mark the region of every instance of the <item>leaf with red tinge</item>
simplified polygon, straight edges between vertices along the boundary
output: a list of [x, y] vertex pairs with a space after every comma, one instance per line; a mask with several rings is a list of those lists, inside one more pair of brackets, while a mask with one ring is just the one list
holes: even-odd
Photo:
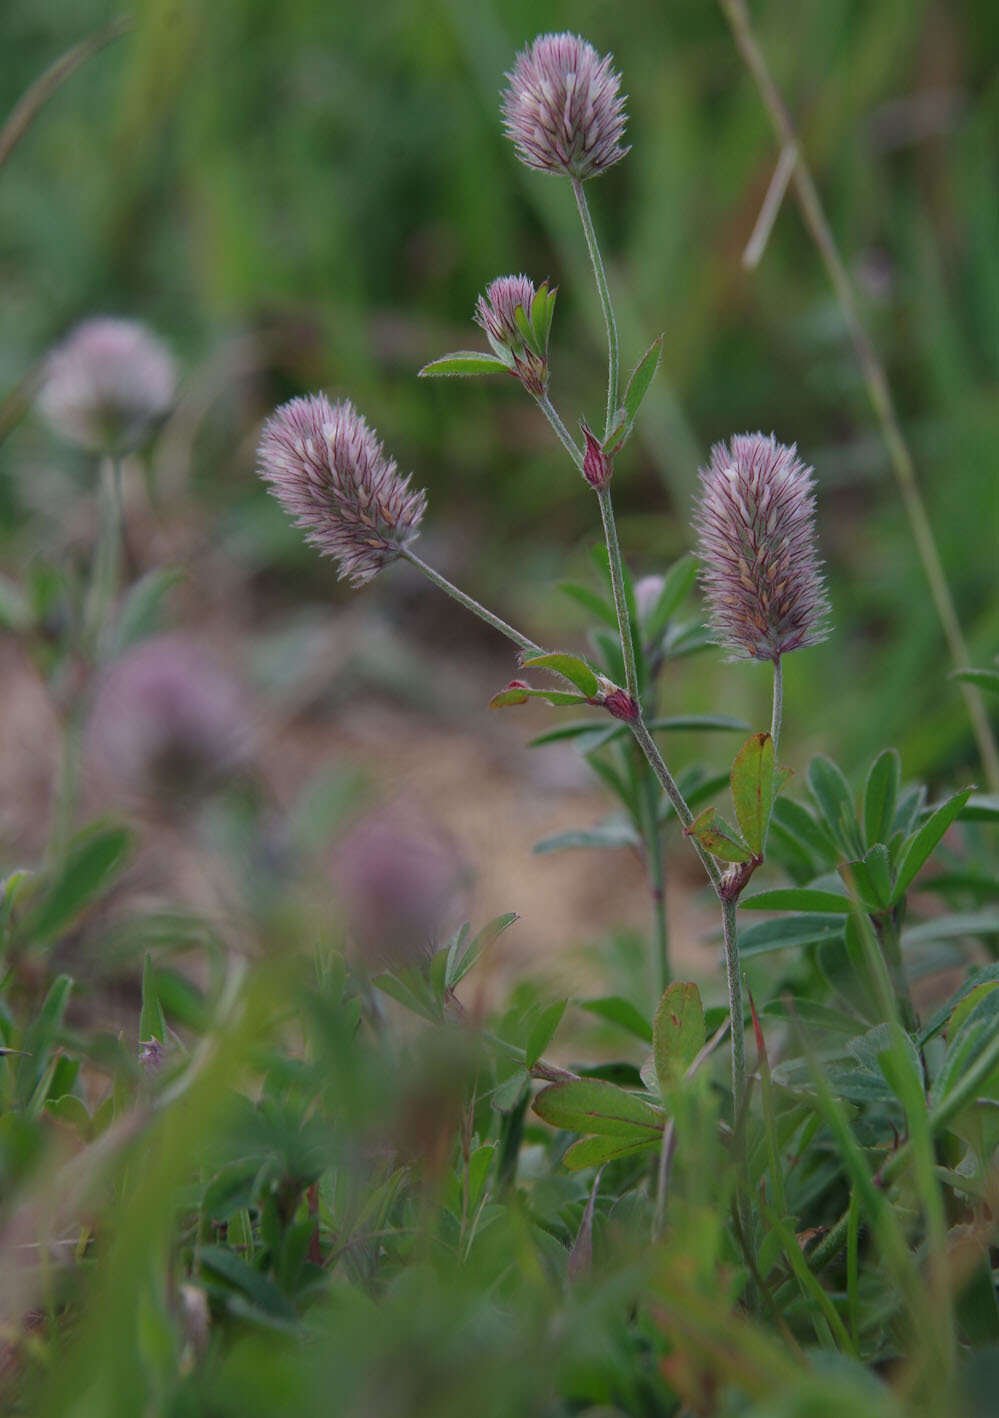
[[739, 751], [733, 763], [731, 778], [731, 788], [737, 821], [747, 845], [754, 856], [761, 857], [774, 798], [775, 768], [773, 741], [769, 733], [760, 732], [751, 736]]
[[704, 810], [684, 831], [685, 835], [693, 837], [710, 853], [721, 860], [734, 863], [750, 862], [753, 858], [753, 854], [745, 844], [740, 841], [735, 832], [717, 813], [713, 806]]
[[655, 1014], [653, 1028], [653, 1052], [656, 1076], [661, 1091], [665, 1092], [680, 1081], [705, 1044], [704, 1011], [698, 987], [692, 982], [675, 981], [664, 991]]
[[534, 1100], [533, 1110], [544, 1120], [554, 1126], [569, 1131], [636, 1140], [635, 1134], [643, 1131], [650, 1136], [661, 1134], [665, 1121], [663, 1113], [644, 1100], [608, 1082], [594, 1079], [581, 1079], [552, 1085], [542, 1090]]

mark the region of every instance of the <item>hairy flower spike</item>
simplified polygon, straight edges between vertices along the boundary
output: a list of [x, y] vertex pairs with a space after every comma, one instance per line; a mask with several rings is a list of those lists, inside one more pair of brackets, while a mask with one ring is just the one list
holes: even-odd
[[400, 477], [395, 461], [386, 455], [375, 433], [347, 399], [332, 405], [324, 394], [294, 398], [278, 408], [265, 425], [258, 448], [258, 471], [287, 512], [306, 533], [307, 540], [338, 563], [338, 575], [356, 587], [365, 584], [414, 540], [426, 507], [426, 493], [409, 487], [409, 478]]
[[519, 157], [528, 167], [584, 180], [602, 172], [623, 158], [629, 149], [621, 146], [627, 120], [624, 96], [619, 94], [620, 75], [614, 72], [610, 56], [601, 57], [590, 43], [571, 33], [541, 35], [517, 57], [514, 67], [506, 76], [510, 83], [501, 100], [506, 134], [514, 143]]
[[796, 450], [758, 433], [737, 436], [712, 448], [709, 466], [700, 472], [701, 490], [693, 521], [699, 536], [701, 576], [716, 642], [731, 649], [733, 656], [776, 661], [784, 653], [825, 640], [829, 607], [815, 542], [812, 470], [797, 457]]
[[122, 453], [134, 448], [170, 409], [176, 392], [176, 368], [172, 357], [161, 341], [139, 322], [112, 318], [94, 318], [81, 323], [46, 358], [38, 401], [39, 408], [56, 431], [69, 441], [99, 452]]
[[[532, 281], [524, 275], [511, 275], [495, 279], [477, 301], [474, 318], [485, 333], [494, 352], [535, 398], [542, 398], [548, 386], [548, 331], [552, 315], [546, 306], [544, 314], [546, 327], [537, 331], [531, 318], [537, 292]], [[543, 284], [540, 291], [548, 298], [547, 286]], [[523, 318], [517, 321], [518, 310]]]

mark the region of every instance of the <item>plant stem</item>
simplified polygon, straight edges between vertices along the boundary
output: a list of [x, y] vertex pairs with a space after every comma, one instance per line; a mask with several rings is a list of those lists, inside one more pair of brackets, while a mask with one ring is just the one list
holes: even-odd
[[440, 589], [444, 591], [465, 608], [505, 636], [526, 653], [535, 654], [544, 654], [543, 648], [491, 612], [475, 599], [463, 592], [407, 548], [403, 548], [400, 554]]
[[[669, 770], [642, 717], [628, 725], [659, 782], [672, 804], [683, 827], [688, 827], [693, 820], [693, 814], [675, 780]], [[714, 888], [718, 893], [722, 876], [715, 861], [692, 836], [689, 840], [697, 853]]]
[[[889, 459], [955, 669], [968, 669], [970, 657], [923, 499], [916, 479], [914, 461], [899, 422], [886, 373], [861, 318], [853, 287], [828, 221], [808, 165], [799, 149], [791, 176], [802, 217], [824, 263], [848, 329], [868, 393], [888, 451]], [[740, 53], [754, 79], [782, 150], [799, 145], [791, 118], [754, 33], [745, 0], [719, 0]], [[999, 792], [999, 751], [978, 687], [961, 681], [960, 685], [989, 786]]]
[[619, 345], [617, 327], [604, 266], [582, 180], [573, 177], [572, 185], [593, 270], [605, 324], [608, 346], [608, 378], [606, 416], [604, 438], [609, 437], [618, 405], [619, 363]]
[[597, 491], [607, 550], [612, 589], [625, 672], [627, 693], [637, 702], [639, 693], [636, 661], [631, 622], [625, 586], [623, 566], [609, 486], [605, 486]]
[[778, 655], [773, 662], [773, 699], [771, 729], [771, 735], [775, 758], [778, 752], [782, 725], [783, 707], [783, 688], [782, 657]]
[[85, 651], [93, 661], [99, 660], [106, 635], [108, 618], [118, 589], [121, 557], [122, 517], [122, 478], [120, 458], [108, 454], [101, 461], [100, 471], [98, 536], [85, 603], [83, 639]]
[[746, 1078], [743, 998], [741, 972], [736, 925], [736, 901], [721, 899], [726, 970], [732, 1032], [733, 1120], [734, 1129], [738, 1130], [741, 1123], [746, 1094]]
[[547, 393], [535, 400], [551, 425], [560, 441], [579, 471], [583, 470], [583, 455], [569, 433], [562, 419]]
[[[668, 927], [665, 902], [666, 898], [665, 866], [658, 814], [658, 797], [655, 781], [647, 764], [640, 760], [638, 767], [641, 777], [641, 793], [643, 812], [642, 834], [645, 852], [646, 872], [652, 904], [652, 925], [654, 950], [656, 999], [660, 997], [670, 982]], [[638, 753], [637, 743], [631, 752]]]

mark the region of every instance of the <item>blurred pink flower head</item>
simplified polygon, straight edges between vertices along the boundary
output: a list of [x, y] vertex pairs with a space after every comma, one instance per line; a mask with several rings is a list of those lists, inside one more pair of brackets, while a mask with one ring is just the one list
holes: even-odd
[[657, 605], [665, 584], [665, 579], [662, 575], [652, 574], [641, 578], [634, 584], [634, 595], [638, 617], [640, 622], [646, 621]]
[[98, 687], [87, 728], [90, 759], [100, 775], [126, 797], [180, 806], [211, 792], [249, 761], [253, 737], [243, 689], [202, 647], [177, 634], [146, 640], [112, 663]]
[[[548, 387], [547, 337], [539, 340], [531, 320], [532, 307], [537, 293], [533, 282], [524, 275], [510, 275], [495, 279], [478, 298], [474, 318], [485, 333], [492, 348], [534, 397], [541, 398]], [[522, 313], [524, 325], [517, 324], [518, 309]], [[542, 285], [542, 292], [547, 296], [547, 285]]]
[[693, 520], [699, 537], [700, 574], [716, 642], [731, 650], [734, 658], [777, 659], [788, 651], [820, 642], [827, 637], [829, 605], [816, 546], [812, 470], [797, 457], [796, 450], [760, 433], [732, 437], [730, 444], [718, 443], [712, 448], [709, 466], [700, 472], [701, 489]]
[[427, 823], [408, 820], [405, 815], [386, 809], [373, 813], [356, 825], [337, 851], [334, 874], [351, 934], [369, 966], [374, 968], [418, 962], [432, 953], [446, 933], [458, 923], [454, 919], [468, 872], [455, 845]]
[[619, 93], [620, 77], [612, 68], [611, 56], [600, 56], [590, 43], [570, 33], [542, 35], [518, 55], [513, 69], [507, 76], [509, 87], [502, 95], [502, 110], [506, 134], [514, 142], [519, 158], [530, 167], [583, 180], [599, 174], [623, 158], [629, 150], [621, 145], [627, 122], [624, 97]]
[[313, 546], [337, 562], [339, 577], [358, 587], [366, 583], [415, 539], [426, 507], [426, 493], [411, 488], [372, 430], [348, 399], [333, 404], [322, 394], [295, 398], [279, 407], [264, 426], [258, 450], [258, 472]]
[[124, 319], [94, 318], [81, 323], [46, 357], [37, 404], [48, 421], [62, 437], [87, 449], [119, 454], [135, 448], [170, 409], [176, 393], [176, 365], [165, 345], [142, 323]]

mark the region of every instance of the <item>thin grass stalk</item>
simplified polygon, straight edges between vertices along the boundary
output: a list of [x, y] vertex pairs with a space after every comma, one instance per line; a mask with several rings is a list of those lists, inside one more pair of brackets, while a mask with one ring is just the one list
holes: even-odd
[[[838, 248], [807, 162], [799, 150], [790, 174], [803, 220], [822, 258], [851, 337], [869, 397], [887, 447], [889, 459], [955, 670], [969, 668], [970, 656], [924, 502], [916, 478], [914, 461], [900, 424], [885, 370], [862, 320], [851, 281]], [[719, 0], [739, 51], [756, 84], [782, 151], [799, 145], [790, 115], [754, 32], [745, 0]], [[999, 792], [999, 749], [977, 686], [960, 682], [980, 757], [991, 790]]]

